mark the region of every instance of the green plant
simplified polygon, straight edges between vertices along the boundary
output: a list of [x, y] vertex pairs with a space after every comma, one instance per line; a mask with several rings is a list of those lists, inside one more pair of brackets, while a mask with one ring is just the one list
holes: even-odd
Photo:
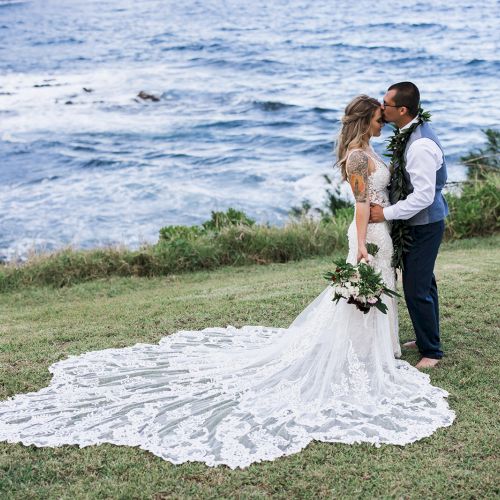
[[225, 227], [238, 225], [251, 226], [255, 225], [255, 221], [247, 216], [244, 212], [229, 207], [226, 212], [216, 211], [211, 211], [211, 219], [203, 223], [202, 226], [205, 230], [219, 231]]
[[160, 229], [160, 240], [168, 241], [172, 241], [180, 239], [192, 240], [195, 239], [205, 232], [203, 228], [199, 226], [178, 226], [166, 226]]
[[463, 185], [460, 194], [446, 194], [446, 199], [449, 206], [450, 214], [446, 222], [446, 237], [449, 239], [460, 239], [475, 236], [481, 236], [494, 234], [499, 231], [500, 185], [500, 174], [493, 172], [488, 172], [483, 174], [482, 180], [475, 182], [468, 182]]
[[461, 157], [461, 162], [468, 167], [468, 179], [484, 180], [488, 173], [495, 172], [499, 173], [500, 163], [500, 158], [499, 154], [500, 146], [500, 131], [493, 129], [485, 129], [483, 131], [486, 136], [486, 146], [475, 151], [471, 151], [466, 155]]

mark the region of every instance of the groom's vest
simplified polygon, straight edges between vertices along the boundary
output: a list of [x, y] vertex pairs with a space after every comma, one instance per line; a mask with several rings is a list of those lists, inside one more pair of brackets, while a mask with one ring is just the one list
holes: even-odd
[[[407, 157], [407, 152], [411, 144], [416, 140], [422, 138], [428, 138], [437, 144], [443, 154], [443, 161], [442, 165], [436, 172], [436, 176], [435, 195], [432, 204], [416, 214], [407, 221], [409, 225], [420, 225], [427, 224], [439, 221], [445, 218], [449, 212], [447, 203], [442, 193], [442, 191], [447, 179], [447, 172], [446, 163], [442, 147], [436, 135], [428, 123], [426, 122], [417, 127], [411, 135], [406, 147], [404, 155], [406, 163]], [[410, 188], [409, 193], [413, 192], [413, 187], [411, 183], [409, 174], [405, 171], [405, 178]], [[393, 200], [394, 194], [391, 189], [391, 204], [395, 204], [397, 200]]]

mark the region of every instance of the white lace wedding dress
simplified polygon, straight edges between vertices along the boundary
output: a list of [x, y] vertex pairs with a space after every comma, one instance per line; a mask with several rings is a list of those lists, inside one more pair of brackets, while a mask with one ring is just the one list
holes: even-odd
[[[439, 428], [451, 425], [455, 417], [446, 401], [447, 392], [431, 385], [428, 376], [394, 357], [399, 355], [395, 302], [385, 298], [390, 308], [388, 316], [373, 308], [366, 316], [342, 299], [336, 306], [332, 301], [332, 287], [327, 287], [286, 329], [261, 326], [210, 328], [200, 331], [181, 331], [163, 338], [158, 345], [138, 344], [127, 348], [102, 350], [69, 357], [48, 367], [53, 376], [50, 386], [33, 393], [20, 394], [0, 403], [0, 441], [50, 447], [73, 444], [81, 447], [103, 443], [141, 447], [175, 464], [199, 460], [211, 466], [222, 464], [235, 468], [296, 453], [313, 441], [405, 445], [430, 435]], [[394, 288], [394, 273], [390, 266], [392, 245], [387, 224], [369, 224], [367, 241], [375, 243], [381, 248], [373, 262], [389, 286]], [[388, 204], [389, 169], [376, 158], [376, 169], [369, 179], [370, 200], [384, 205]], [[354, 222], [349, 229], [349, 261], [356, 262], [356, 233]]]

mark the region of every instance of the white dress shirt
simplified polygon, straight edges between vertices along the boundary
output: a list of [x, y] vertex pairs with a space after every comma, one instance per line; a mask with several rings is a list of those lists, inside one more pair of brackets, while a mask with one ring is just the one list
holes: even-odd
[[[443, 155], [441, 150], [433, 140], [426, 138], [419, 138], [410, 145], [407, 152], [406, 169], [413, 187], [413, 192], [409, 194], [405, 200], [401, 200], [393, 205], [383, 209], [384, 216], [386, 220], [402, 219], [406, 220], [410, 218], [433, 203], [435, 195], [436, 176], [436, 172], [442, 166], [443, 160]], [[402, 131], [409, 127], [419, 119], [416, 117], [410, 122], [400, 129]]]

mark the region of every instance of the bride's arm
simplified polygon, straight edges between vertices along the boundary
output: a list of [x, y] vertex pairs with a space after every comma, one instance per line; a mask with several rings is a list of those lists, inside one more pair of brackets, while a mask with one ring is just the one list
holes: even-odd
[[366, 239], [367, 229], [370, 213], [370, 206], [368, 188], [368, 157], [363, 151], [353, 151], [349, 156], [346, 167], [348, 178], [356, 203], [356, 218], [355, 216], [358, 246], [357, 257], [358, 262], [363, 258], [368, 259], [368, 253], [366, 247]]

